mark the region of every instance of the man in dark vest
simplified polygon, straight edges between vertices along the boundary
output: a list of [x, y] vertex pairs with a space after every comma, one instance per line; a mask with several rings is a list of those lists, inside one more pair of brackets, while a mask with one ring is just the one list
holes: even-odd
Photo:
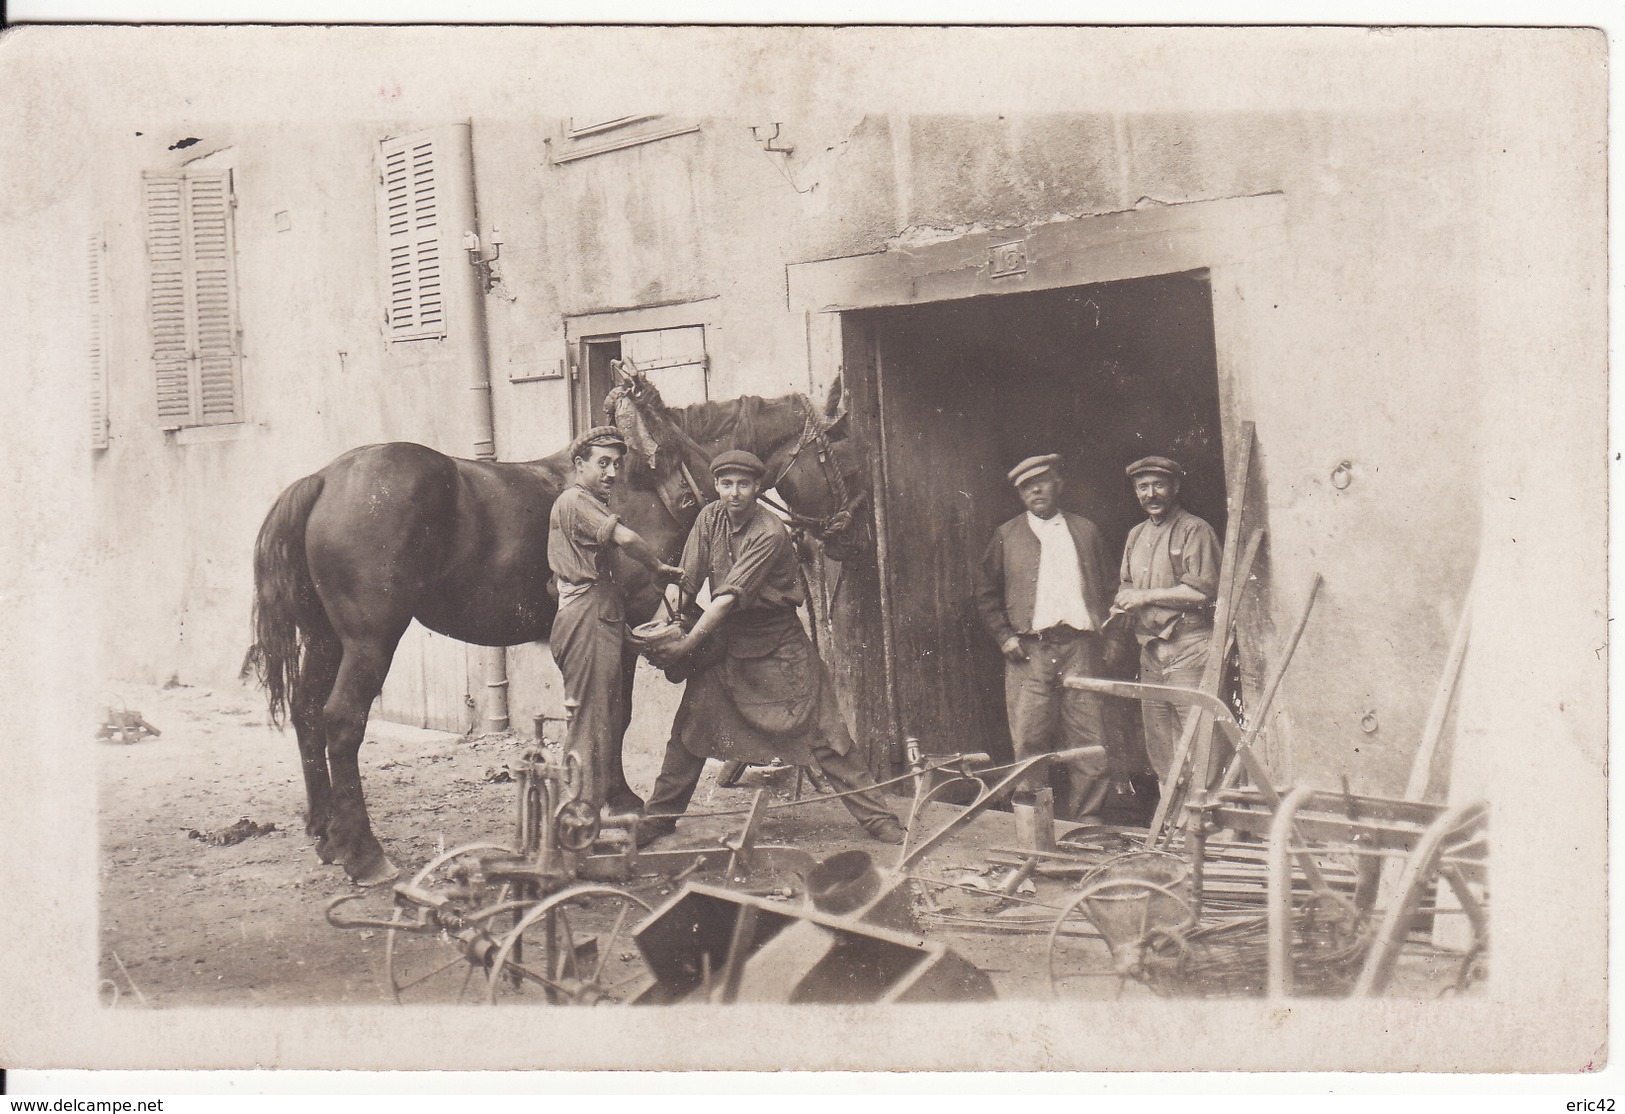
[[997, 528], [973, 577], [975, 604], [985, 626], [1005, 657], [1005, 696], [1011, 736], [1017, 759], [1042, 752], [1085, 747], [1101, 747], [1098, 758], [1082, 758], [1068, 767], [1070, 786], [1063, 814], [1078, 818], [1097, 811], [1107, 789], [1104, 710], [1099, 696], [1066, 688], [1060, 683], [1067, 674], [1101, 675], [1104, 645], [1101, 633], [1113, 589], [1100, 532], [1090, 520], [1059, 509], [1063, 481], [1059, 473], [1059, 455], [1028, 457], [1007, 474], [1027, 510]]
[[783, 522], [758, 502], [765, 466], [750, 452], [731, 450], [717, 456], [711, 466], [719, 499], [703, 508], [687, 540], [682, 560], [682, 590], [689, 601], [709, 581], [711, 602], [680, 641], [654, 653], [656, 664], [689, 675], [659, 776], [638, 834], [641, 843], [671, 832], [689, 804], [708, 756], [764, 764], [777, 757], [799, 765], [817, 764], [838, 791], [852, 793], [841, 801], [871, 838], [894, 845], [904, 841], [904, 829], [884, 803], [865, 766], [852, 753], [854, 744], [836, 705], [832, 679], [813, 649], [797, 613], [804, 594], [792, 540]]
[[[608, 504], [627, 448], [615, 426], [592, 427], [573, 442], [570, 450], [574, 481], [554, 502], [549, 521], [548, 562], [557, 579], [559, 605], [548, 642], [562, 674], [565, 700], [574, 705], [565, 748], [580, 759], [586, 774], [582, 798], [595, 813], [603, 805], [610, 774], [605, 765], [610, 739], [620, 736], [625, 720], [622, 655], [625, 620], [622, 590], [615, 580], [613, 550], [620, 548], [663, 580], [677, 579], [683, 570], [664, 563], [641, 536], [623, 524]], [[615, 811], [635, 811], [640, 803], [635, 799], [609, 802]]]

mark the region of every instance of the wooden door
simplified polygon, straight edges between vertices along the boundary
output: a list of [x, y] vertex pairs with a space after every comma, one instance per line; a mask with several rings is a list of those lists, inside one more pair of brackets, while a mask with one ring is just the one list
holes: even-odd
[[376, 715], [389, 721], [462, 734], [473, 728], [476, 710], [471, 691], [470, 675], [478, 676], [472, 648], [467, 644], [433, 632], [413, 621], [399, 643], [376, 708]]
[[919, 739], [926, 753], [981, 751], [1008, 756], [1010, 747], [1004, 707], [1002, 658], [979, 620], [973, 601], [973, 572], [995, 527], [1016, 511], [994, 440], [988, 436], [987, 416], [996, 409], [996, 379], [981, 356], [900, 312], [883, 318], [877, 336], [880, 418], [884, 433], [888, 574], [896, 667], [896, 705], [899, 733]]

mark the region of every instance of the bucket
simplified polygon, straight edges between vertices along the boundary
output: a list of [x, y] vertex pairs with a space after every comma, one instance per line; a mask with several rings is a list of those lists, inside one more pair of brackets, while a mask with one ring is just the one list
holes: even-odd
[[844, 915], [864, 906], [879, 893], [881, 879], [869, 855], [860, 849], [836, 854], [819, 862], [807, 875], [808, 893], [816, 909], [829, 914]]

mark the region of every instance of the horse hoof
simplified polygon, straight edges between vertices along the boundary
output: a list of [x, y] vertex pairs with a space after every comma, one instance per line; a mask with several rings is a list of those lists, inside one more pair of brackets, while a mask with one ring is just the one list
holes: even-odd
[[346, 869], [353, 883], [363, 887], [372, 887], [393, 882], [399, 875], [399, 871], [387, 858], [380, 856], [371, 867], [354, 871], [346, 864]]

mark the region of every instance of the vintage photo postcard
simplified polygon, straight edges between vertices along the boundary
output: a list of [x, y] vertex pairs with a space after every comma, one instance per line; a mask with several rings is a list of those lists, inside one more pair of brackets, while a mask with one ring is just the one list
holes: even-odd
[[1, 35], [6, 433], [3, 872], [13, 946], [0, 953], [0, 1062], [19, 1067], [1592, 1072], [1608, 1063], [1607, 36], [1590, 28], [77, 26], [20, 26]]

